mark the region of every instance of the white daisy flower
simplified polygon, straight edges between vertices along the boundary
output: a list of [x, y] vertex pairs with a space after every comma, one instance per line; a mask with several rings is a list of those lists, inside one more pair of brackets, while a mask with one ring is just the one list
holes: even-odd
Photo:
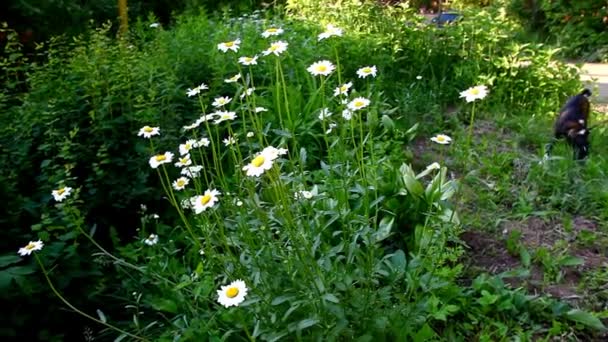
[[44, 245], [42, 241], [38, 240], [39, 241], [30, 241], [26, 246], [19, 248], [18, 253], [21, 257], [22, 256], [30, 255], [32, 252], [41, 250], [42, 249]]
[[368, 66], [358, 69], [357, 72], [356, 72], [359, 78], [367, 78], [365, 77], [372, 75], [370, 76], [376, 77], [377, 71], [376, 66]]
[[352, 111], [355, 111], [366, 107], [370, 104], [370, 100], [367, 99], [362, 97], [358, 97], [354, 99], [346, 106]]
[[238, 62], [243, 65], [247, 66], [256, 65], [258, 64], [257, 61], [258, 56], [256, 55], [252, 57], [242, 56], [244, 57], [239, 57]]
[[159, 165], [171, 162], [174, 155], [170, 152], [166, 152], [163, 154], [157, 155], [150, 158], [149, 163], [152, 168], [158, 168]]
[[240, 42], [241, 43], [240, 39], [237, 39], [233, 41], [224, 42], [217, 45], [218, 49], [225, 53], [226, 52], [229, 50], [231, 50], [235, 52], [237, 52], [240, 46]]
[[240, 200], [236, 199], [235, 201], [235, 205], [239, 207], [241, 207], [243, 204], [244, 203]]
[[52, 194], [56, 202], [61, 202], [71, 194], [72, 188], [70, 187], [62, 187], [62, 188], [55, 190], [52, 191]]
[[151, 138], [151, 137], [156, 135], [160, 135], [160, 129], [161, 128], [157, 127], [143, 126], [138, 133], [138, 136], [142, 136], [145, 138]]
[[227, 83], [234, 83], [236, 82], [242, 77], [240, 73], [239, 73], [228, 79], [225, 79], [224, 82]]
[[251, 131], [247, 133], [246, 136], [246, 137], [250, 138], [254, 136], [254, 132], [251, 132]]
[[241, 100], [242, 99], [246, 96], [251, 96], [255, 90], [255, 88], [253, 87], [249, 88], [247, 88], [247, 90], [240, 95]]
[[223, 97], [219, 97], [215, 98], [212, 104], [215, 107], [220, 107], [225, 105], [231, 102], [232, 99], [229, 97], [225, 97], [225, 96]]
[[202, 84], [192, 89], [188, 88], [187, 93], [188, 97], [196, 96], [197, 95], [203, 90], [207, 90], [208, 88], [208, 86], [206, 84], [202, 83]]
[[261, 153], [265, 155], [273, 161], [279, 157], [279, 156], [284, 155], [288, 153], [288, 150], [284, 148], [278, 148], [278, 149], [272, 146], [267, 146], [269, 147], [264, 148]]
[[283, 41], [272, 42], [270, 48], [264, 51], [263, 50], [263, 55], [266, 56], [270, 54], [274, 54], [274, 55], [278, 56], [287, 50], [288, 45], [289, 44]]
[[160, 27], [160, 23], [153, 23], [148, 26], [151, 28], [155, 28]]
[[352, 86], [352, 82], [348, 82], [334, 89], [334, 96], [343, 95], [348, 95], [348, 93], [350, 89]]
[[421, 80], [422, 78], [423, 77], [419, 75], [417, 76], [416, 77], [417, 80]]
[[478, 86], [472, 87], [460, 93], [460, 98], [465, 98], [466, 102], [472, 102], [479, 99], [480, 100], [486, 97], [488, 93], [488, 88], [484, 85], [480, 85]]
[[202, 166], [198, 165], [193, 165], [195, 166], [191, 166], [183, 168], [180, 173], [185, 176], [192, 178], [198, 177], [203, 168]]
[[318, 35], [318, 41], [334, 36], [342, 36], [343, 32], [341, 28], [335, 27], [335, 26], [331, 24], [327, 24], [326, 26], [326, 30], [322, 33]]
[[180, 155], [184, 155], [189, 153], [192, 149], [197, 147], [197, 141], [193, 139], [189, 139], [184, 144], [180, 144], [179, 147], [179, 149]]
[[329, 123], [328, 128], [325, 133], [326, 134], [328, 134], [332, 132], [335, 127], [336, 129], [337, 125], [336, 123]]
[[217, 111], [215, 113], [218, 118], [213, 122], [216, 124], [218, 124], [224, 121], [233, 120], [237, 118], [237, 116], [235, 112], [229, 111]]
[[185, 186], [189, 184], [189, 179], [185, 177], [180, 177], [172, 183], [174, 189], [177, 190], [182, 190], [186, 187]]
[[267, 38], [273, 36], [277, 36], [283, 33], [285, 31], [281, 28], [269, 28], [262, 33], [262, 37]]
[[150, 234], [150, 235], [148, 238], [144, 239], [144, 243], [148, 245], [148, 246], [152, 246], [157, 244], [159, 239], [157, 235], [155, 234]]
[[178, 163], [177, 161], [174, 165], [177, 167], [183, 167], [191, 165], [192, 163], [191, 159], [189, 154], [187, 154], [182, 157], [178, 158]]
[[432, 141], [437, 143], [440, 144], [450, 144], [452, 140], [449, 136], [441, 134], [439, 134], [434, 137], [431, 138]]
[[320, 113], [318, 117], [321, 120], [323, 120], [330, 117], [332, 114], [329, 110], [328, 108], [324, 108], [320, 110]]
[[323, 76], [328, 76], [335, 68], [335, 67], [331, 62], [326, 60], [322, 60], [314, 63], [307, 68], [307, 71], [313, 75], [314, 76], [322, 75]]
[[222, 194], [215, 189], [210, 190], [206, 190], [203, 195], [196, 196], [191, 198], [191, 202], [192, 208], [196, 214], [199, 214], [214, 206], [217, 201], [219, 201], [218, 196]]
[[262, 174], [267, 170], [271, 169], [273, 165], [274, 159], [272, 155], [265, 154], [263, 151], [254, 158], [252, 160], [249, 164], [243, 167], [242, 170], [245, 171], [247, 176], [253, 176], [258, 177]]
[[223, 139], [223, 143], [227, 146], [231, 145], [236, 144], [237, 140], [236, 138], [230, 136], [227, 138]]
[[218, 302], [225, 307], [236, 306], [240, 304], [244, 301], [248, 291], [247, 287], [244, 281], [240, 280], [237, 280], [226, 286], [222, 286], [220, 290], [217, 290], [218, 298]]
[[344, 109], [341, 114], [344, 119], [347, 120], [351, 120], [352, 116], [352, 111], [348, 109]]
[[210, 144], [210, 140], [207, 138], [202, 138], [197, 142], [197, 146], [199, 146], [208, 147]]

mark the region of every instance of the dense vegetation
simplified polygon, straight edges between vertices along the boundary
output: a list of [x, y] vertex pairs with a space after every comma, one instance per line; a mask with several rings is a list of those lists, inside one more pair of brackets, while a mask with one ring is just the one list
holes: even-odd
[[[562, 338], [602, 339], [605, 295], [600, 285], [608, 276], [593, 268], [580, 279], [592, 292], [585, 303], [546, 296], [548, 285], [563, 282], [568, 269], [588, 260], [571, 252], [575, 246], [602, 249], [607, 212], [606, 143], [600, 128], [593, 136], [594, 156], [583, 166], [573, 164], [567, 157], [541, 162], [542, 148], [549, 136], [553, 114], [566, 97], [581, 90], [577, 70], [555, 59], [555, 50], [516, 40], [524, 30], [498, 6], [466, 11], [463, 22], [439, 28], [428, 24], [414, 9], [348, 2], [329, 6], [316, 1], [292, 0], [285, 3], [285, 16], [256, 11], [239, 16], [201, 12], [175, 16], [172, 25], [154, 25], [156, 18], [133, 20], [128, 35], [117, 39], [109, 23], [74, 39], [55, 37], [38, 49], [36, 56], [22, 54], [17, 34], [7, 27], [3, 59], [2, 127], [0, 131], [2, 197], [4, 204], [0, 286], [11, 309], [2, 328], [3, 335], [38, 340], [81, 338], [169, 341], [314, 339], [483, 340]], [[593, 221], [594, 229], [544, 245], [529, 245], [526, 230], [512, 227], [538, 217], [560, 223], [569, 232], [582, 215]], [[469, 238], [473, 231], [492, 235], [520, 265], [505, 270], [477, 269], [467, 255], [488, 251]], [[45, 246], [28, 257], [15, 255], [15, 249], [39, 238]], [[469, 104], [460, 93], [480, 84], [490, 92]], [[533, 285], [541, 288], [541, 296], [528, 295]], [[451, 136], [451, 144], [437, 138], [439, 133]], [[242, 279], [233, 290], [223, 287]]]

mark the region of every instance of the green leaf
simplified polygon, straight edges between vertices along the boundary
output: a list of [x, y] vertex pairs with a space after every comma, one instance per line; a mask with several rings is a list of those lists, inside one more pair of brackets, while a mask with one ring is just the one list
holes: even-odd
[[3, 255], [5, 256], [0, 256], [0, 267], [5, 267], [12, 264], [16, 263], [22, 260], [22, 258], [16, 255]]
[[394, 122], [390, 117], [386, 115], [382, 115], [381, 121], [384, 128], [390, 131], [394, 130], [395, 126]]
[[340, 302], [338, 298], [334, 295], [329, 293], [325, 294], [322, 297], [324, 300], [335, 303], [339, 303]]
[[405, 272], [407, 266], [407, 262], [405, 253], [401, 250], [396, 250], [398, 251], [394, 252], [390, 259], [392, 266], [400, 272]]
[[307, 318], [309, 319], [305, 319], [299, 322], [298, 323], [296, 327], [297, 330], [302, 330], [312, 326], [318, 323], [319, 321], [318, 319], [312, 318]]
[[376, 243], [377, 242], [381, 241], [387, 238], [391, 235], [391, 230], [394, 223], [395, 218], [392, 216], [386, 216], [384, 217], [383, 217], [379, 224], [378, 229], [375, 235], [376, 239]]
[[564, 266], [574, 266], [583, 265], [585, 260], [579, 257], [570, 256], [566, 256], [559, 261], [559, 265]]
[[413, 341], [416, 342], [426, 342], [433, 339], [436, 335], [436, 334], [433, 330], [428, 324], [429, 323], [425, 323], [425, 324], [413, 337]]
[[531, 256], [527, 249], [526, 248], [522, 246], [521, 248], [520, 246], [520, 256], [522, 263], [524, 267], [529, 268], [531, 264]]
[[606, 328], [602, 322], [598, 318], [594, 316], [590, 313], [577, 309], [572, 309], [566, 313], [566, 317], [571, 320], [585, 325], [592, 328], [599, 330], [606, 330]]
[[173, 301], [169, 299], [165, 299], [159, 298], [154, 300], [150, 303], [155, 309], [159, 311], [163, 311], [173, 313], [177, 313], [177, 304]]

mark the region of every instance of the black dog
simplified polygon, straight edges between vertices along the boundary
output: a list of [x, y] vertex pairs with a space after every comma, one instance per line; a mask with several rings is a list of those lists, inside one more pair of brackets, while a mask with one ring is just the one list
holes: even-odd
[[554, 137], [550, 143], [546, 146], [546, 156], [550, 156], [554, 143], [559, 140], [565, 138], [567, 142], [574, 150], [574, 160], [584, 160], [589, 155], [589, 130], [587, 126], [589, 116], [590, 106], [589, 98], [592, 92], [588, 89], [584, 89], [581, 93], [575, 96], [571, 97], [561, 109], [559, 116], [554, 125]]

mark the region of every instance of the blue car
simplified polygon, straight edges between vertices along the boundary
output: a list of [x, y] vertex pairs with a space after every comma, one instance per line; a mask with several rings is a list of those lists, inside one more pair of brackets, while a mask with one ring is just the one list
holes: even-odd
[[444, 25], [453, 23], [458, 21], [462, 19], [462, 15], [460, 13], [454, 12], [443, 12], [434, 17], [431, 21], [431, 23], [435, 24], [440, 27]]

